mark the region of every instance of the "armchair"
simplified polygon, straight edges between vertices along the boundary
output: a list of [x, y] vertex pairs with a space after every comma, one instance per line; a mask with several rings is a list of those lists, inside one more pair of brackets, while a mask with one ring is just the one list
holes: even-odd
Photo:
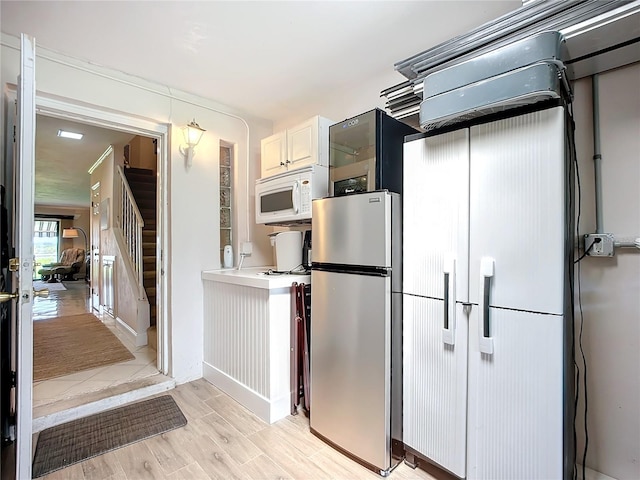
[[56, 276], [62, 279], [73, 280], [74, 274], [79, 273], [81, 269], [85, 264], [86, 260], [85, 255], [85, 250], [81, 248], [68, 248], [62, 252], [59, 263], [57, 262], [42, 266], [38, 273], [43, 281], [53, 282], [57, 281]]

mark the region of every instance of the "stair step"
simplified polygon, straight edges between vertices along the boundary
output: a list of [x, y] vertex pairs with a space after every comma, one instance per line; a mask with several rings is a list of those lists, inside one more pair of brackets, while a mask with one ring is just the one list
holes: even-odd
[[155, 183], [157, 179], [157, 176], [152, 174], [151, 175], [142, 173], [133, 172], [131, 173], [128, 172], [124, 174], [129, 183], [136, 182], [151, 182]]
[[136, 203], [151, 205], [156, 205], [156, 192], [152, 192], [147, 190], [134, 191], [133, 195], [136, 200]]
[[149, 184], [146, 184], [133, 182], [129, 184], [132, 191], [136, 197], [145, 198], [155, 198], [156, 195], [155, 188], [149, 188]]
[[150, 287], [145, 289], [146, 293], [147, 293], [147, 297], [154, 297], [155, 299], [156, 293], [156, 288], [154, 287]]
[[154, 212], [155, 217], [156, 205], [155, 199], [151, 199], [147, 200], [147, 199], [140, 200], [136, 198], [135, 201], [140, 211], [145, 210], [150, 210]]
[[154, 269], [155, 267], [156, 261], [156, 257], [151, 255], [147, 255], [149, 256], [143, 256], [143, 265], [144, 271], [148, 271]]
[[151, 279], [155, 280], [156, 276], [156, 274], [155, 270], [151, 270], [153, 271], [144, 271], [143, 274], [143, 279]]
[[142, 236], [145, 241], [153, 241], [156, 239], [156, 235], [157, 231], [155, 229], [151, 229], [143, 228], [142, 235]]
[[155, 170], [136, 167], [126, 167], [124, 170], [126, 177], [130, 174], [152, 175], [156, 175], [154, 171]]
[[156, 187], [155, 183], [151, 183], [135, 181], [129, 181], [129, 186], [135, 197], [136, 192], [152, 192], [155, 196]]

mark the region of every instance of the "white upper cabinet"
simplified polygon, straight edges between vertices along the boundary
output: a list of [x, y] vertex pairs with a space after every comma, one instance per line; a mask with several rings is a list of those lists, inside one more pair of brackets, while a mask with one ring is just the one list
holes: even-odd
[[328, 139], [329, 126], [336, 122], [319, 116], [316, 116], [294, 127], [270, 136], [261, 140], [261, 178], [263, 178], [315, 164], [328, 167], [329, 161], [328, 156], [329, 152]]
[[286, 170], [287, 148], [286, 135], [286, 131], [284, 132], [280, 132], [261, 140], [261, 176], [262, 178], [277, 174]]

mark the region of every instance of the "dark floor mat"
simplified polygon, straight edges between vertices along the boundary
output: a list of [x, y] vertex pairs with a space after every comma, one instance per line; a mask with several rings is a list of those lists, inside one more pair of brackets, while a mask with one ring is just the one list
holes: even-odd
[[44, 430], [39, 435], [33, 463], [33, 478], [37, 478], [52, 472], [110, 451], [185, 425], [187, 420], [171, 396], [164, 395], [79, 419]]

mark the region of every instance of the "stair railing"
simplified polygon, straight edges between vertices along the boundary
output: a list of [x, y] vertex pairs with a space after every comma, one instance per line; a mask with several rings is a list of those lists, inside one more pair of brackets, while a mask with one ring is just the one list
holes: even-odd
[[139, 289], [143, 289], [143, 259], [142, 236], [142, 230], [144, 226], [144, 222], [125, 175], [122, 167], [117, 165], [117, 176], [118, 190], [120, 193], [120, 209], [118, 217], [119, 227], [121, 228], [131, 263], [137, 276]]

